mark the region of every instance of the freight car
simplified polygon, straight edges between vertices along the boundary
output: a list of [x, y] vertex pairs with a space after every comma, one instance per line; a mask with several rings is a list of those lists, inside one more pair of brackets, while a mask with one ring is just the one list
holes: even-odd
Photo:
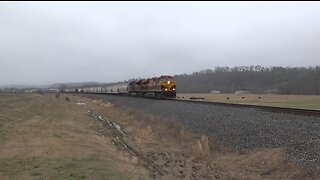
[[158, 77], [146, 79], [133, 80], [129, 82], [125, 83], [114, 84], [112, 85], [106, 86], [92, 87], [86, 88], [70, 89], [66, 89], [65, 92], [68, 93], [76, 93], [99, 94], [113, 94], [133, 96], [147, 97], [162, 98], [175, 98], [176, 96], [176, 81], [175, 83], [172, 76], [160, 76], [162, 77]]

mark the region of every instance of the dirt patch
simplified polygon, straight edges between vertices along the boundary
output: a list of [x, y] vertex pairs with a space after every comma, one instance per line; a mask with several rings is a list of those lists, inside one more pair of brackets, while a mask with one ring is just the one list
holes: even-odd
[[149, 114], [142, 113], [138, 111], [124, 107], [116, 107], [110, 103], [88, 98], [82, 98], [92, 107], [102, 115], [118, 123], [124, 130], [128, 136], [122, 139], [128, 144], [138, 153], [139, 162], [144, 166], [151, 171], [151, 178], [162, 179], [314, 179], [318, 177], [317, 175], [303, 167], [298, 166], [289, 159], [285, 148], [271, 149], [264, 149], [247, 152], [245, 151], [241, 152], [230, 147], [226, 147], [216, 143], [214, 139], [210, 139], [204, 135], [193, 134], [181, 125], [165, 119], [160, 119]]

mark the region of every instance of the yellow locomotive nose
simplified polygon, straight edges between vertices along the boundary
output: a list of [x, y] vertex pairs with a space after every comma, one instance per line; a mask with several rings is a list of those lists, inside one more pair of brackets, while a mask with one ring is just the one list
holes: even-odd
[[175, 92], [176, 88], [176, 83], [174, 81], [166, 80], [167, 81], [163, 81], [161, 84], [161, 91], [163, 92], [170, 93]]

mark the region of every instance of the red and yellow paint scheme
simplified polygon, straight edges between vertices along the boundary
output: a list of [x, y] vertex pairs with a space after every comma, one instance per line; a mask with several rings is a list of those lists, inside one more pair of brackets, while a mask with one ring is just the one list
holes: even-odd
[[129, 95], [134, 95], [147, 97], [166, 98], [175, 98], [176, 96], [176, 81], [175, 83], [172, 76], [160, 76], [160, 77], [145, 79], [141, 80], [131, 81], [128, 86], [128, 91]]

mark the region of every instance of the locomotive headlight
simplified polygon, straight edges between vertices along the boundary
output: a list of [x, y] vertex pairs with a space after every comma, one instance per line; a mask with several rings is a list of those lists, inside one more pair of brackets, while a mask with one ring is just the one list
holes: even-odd
[[169, 89], [165, 88], [165, 92], [166, 91]]
[[168, 81], [166, 82], [169, 84], [172, 82]]
[[173, 92], [174, 91], [177, 89], [173, 88]]

